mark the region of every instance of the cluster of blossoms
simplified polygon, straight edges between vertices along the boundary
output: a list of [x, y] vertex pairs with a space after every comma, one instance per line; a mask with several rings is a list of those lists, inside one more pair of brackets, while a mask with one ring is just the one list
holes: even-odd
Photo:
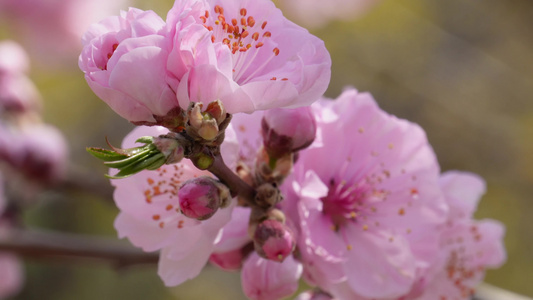
[[67, 146], [62, 134], [54, 127], [43, 123], [40, 116], [42, 103], [38, 90], [28, 77], [29, 60], [23, 48], [11, 41], [2, 41], [0, 45], [0, 159], [4, 171], [10, 171], [15, 170], [29, 180], [36, 182], [55, 183], [64, 176], [66, 164]]
[[89, 152], [107, 162], [115, 189], [114, 199], [121, 212], [114, 223], [119, 235], [146, 251], [160, 251], [159, 274], [167, 286], [178, 285], [198, 275], [208, 261], [225, 270], [242, 270], [242, 286], [247, 298], [261, 300], [280, 299], [295, 293], [301, 279], [317, 289], [299, 295], [298, 299], [469, 299], [487, 267], [497, 267], [506, 259], [502, 244], [503, 226], [495, 221], [474, 221], [471, 216], [484, 189], [484, 182], [476, 175], [457, 172], [441, 173], [436, 157], [422, 129], [416, 125], [382, 112], [370, 95], [349, 88], [336, 100], [320, 98], [329, 84], [331, 61], [322, 41], [284, 18], [270, 0], [177, 0], [164, 21], [153, 12], [133, 9], [92, 26], [83, 38], [84, 48], [78, 62], [89, 85], [116, 113], [138, 126], [125, 139], [121, 147], [110, 150], [89, 148]]

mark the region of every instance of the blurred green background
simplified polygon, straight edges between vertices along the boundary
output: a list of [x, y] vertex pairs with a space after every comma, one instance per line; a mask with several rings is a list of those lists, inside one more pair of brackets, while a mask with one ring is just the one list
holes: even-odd
[[[509, 260], [502, 268], [487, 272], [486, 282], [524, 295], [533, 296], [533, 213], [531, 204], [533, 193], [533, 1], [529, 0], [389, 0], [382, 2], [364, 16], [350, 22], [338, 21], [312, 32], [324, 40], [333, 60], [332, 80], [327, 96], [336, 98], [345, 86], [355, 86], [359, 91], [370, 91], [384, 110], [420, 124], [426, 131], [439, 159], [443, 171], [456, 169], [474, 172], [485, 178], [489, 188], [478, 209], [477, 218], [499, 219], [508, 228], [505, 240]], [[91, 92], [77, 66], [77, 55], [65, 56], [66, 64], [61, 68], [52, 68], [43, 62], [33, 61], [31, 75], [45, 99], [44, 119], [64, 131], [70, 145], [72, 168], [101, 187], [101, 197], [82, 192], [47, 191], [39, 195], [35, 205], [25, 213], [25, 220], [29, 227], [114, 237], [113, 221], [117, 211], [110, 198], [112, 190], [103, 176], [107, 169], [85, 152], [85, 146], [105, 146], [104, 136], [117, 146], [133, 126], [119, 117]], [[25, 288], [15, 299], [243, 299], [238, 274], [221, 272], [208, 267], [201, 276], [177, 288], [166, 289], [157, 276], [154, 266], [139, 266], [117, 269], [103, 263], [91, 261], [59, 261], [25, 260], [26, 280]], [[164, 18], [172, 4], [172, 0], [136, 1], [132, 6], [155, 10]], [[9, 35], [8, 30], [0, 30], [0, 38], [17, 38]]]

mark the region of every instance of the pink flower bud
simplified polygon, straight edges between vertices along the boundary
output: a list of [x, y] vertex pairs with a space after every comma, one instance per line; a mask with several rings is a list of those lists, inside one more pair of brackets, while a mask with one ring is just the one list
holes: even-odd
[[266, 111], [261, 123], [264, 145], [268, 153], [271, 157], [278, 158], [285, 154], [297, 151], [307, 147], [314, 141], [316, 133], [316, 122], [309, 107], [302, 107], [294, 109], [281, 109], [277, 108]]
[[237, 249], [231, 251], [220, 253], [213, 253], [210, 257], [209, 261], [213, 264], [219, 267], [224, 270], [229, 271], [234, 271], [239, 270], [242, 266], [242, 261], [244, 257], [242, 249]]
[[254, 239], [254, 244], [256, 252], [261, 256], [268, 259], [281, 262], [294, 251], [295, 245], [293, 234], [287, 226], [277, 220], [267, 219], [259, 224], [255, 230]]
[[181, 213], [190, 218], [201, 220], [205, 220], [214, 215], [218, 208], [225, 206], [225, 204], [229, 202], [230, 194], [228, 188], [219, 182], [212, 178], [204, 176], [192, 179], [185, 182], [180, 188], [178, 194]]

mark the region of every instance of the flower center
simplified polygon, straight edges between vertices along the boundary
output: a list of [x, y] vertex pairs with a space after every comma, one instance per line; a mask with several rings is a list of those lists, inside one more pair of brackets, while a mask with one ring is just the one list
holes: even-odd
[[358, 183], [350, 185], [345, 181], [337, 182], [333, 179], [331, 179], [328, 194], [320, 200], [323, 202], [323, 213], [330, 217], [336, 229], [344, 225], [349, 221], [356, 222], [365, 212], [366, 208], [365, 199], [370, 187], [366, 184], [362, 184]]
[[[248, 82], [267, 67], [272, 59], [278, 56], [280, 52], [279, 48], [271, 46], [266, 46], [266, 44], [271, 45], [266, 41], [272, 37], [271, 32], [266, 30], [267, 26], [267, 20], [262, 20], [258, 23], [253, 16], [249, 15], [246, 8], [241, 8], [237, 13], [228, 12], [236, 17], [230, 19], [225, 16], [223, 7], [216, 5], [211, 13], [207, 10], [200, 18], [207, 29], [212, 33], [211, 40], [214, 43], [222, 43], [228, 47], [233, 55], [233, 79], [240, 84], [244, 84]], [[275, 76], [270, 80], [278, 80]], [[280, 80], [288, 80], [286, 77]]]

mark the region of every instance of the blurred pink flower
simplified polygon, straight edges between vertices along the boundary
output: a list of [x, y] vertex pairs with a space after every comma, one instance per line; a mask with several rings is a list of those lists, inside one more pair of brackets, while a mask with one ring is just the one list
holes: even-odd
[[345, 91], [336, 101], [323, 100], [313, 106], [317, 120], [318, 132], [323, 144], [301, 151], [292, 173], [281, 186], [286, 199], [282, 203], [283, 210], [298, 227], [298, 247], [304, 267], [304, 278], [340, 299], [382, 298], [394, 298], [409, 292], [419, 270], [427, 268], [438, 254], [437, 239], [434, 235], [433, 229], [445, 220], [447, 208], [438, 184], [439, 165], [423, 131], [419, 126], [382, 112], [369, 94], [359, 94], [353, 89]]
[[28, 78], [26, 73], [29, 71], [29, 60], [26, 53], [22, 47], [13, 41], [2, 41], [0, 44], [0, 114], [13, 112], [17, 113], [40, 109], [41, 101], [40, 95], [32, 81]]
[[[199, 176], [211, 176], [208, 172], [198, 170], [188, 159], [173, 165], [165, 165], [155, 171], [143, 171], [125, 179], [111, 180], [115, 187], [114, 198], [120, 212], [114, 223], [120, 238], [127, 237], [134, 245], [141, 248], [145, 251], [154, 251], [161, 250], [158, 273], [168, 287], [177, 285], [198, 275], [208, 260], [214, 249], [214, 245], [220, 239], [223, 226], [230, 221], [233, 204], [226, 208], [220, 209], [208, 220], [200, 221], [186, 217], [180, 213], [178, 194], [179, 187], [184, 181]], [[146, 127], [142, 126], [135, 129], [124, 139], [123, 148], [133, 147], [136, 139], [142, 136], [156, 136], [169, 132], [161, 127]], [[237, 152], [235, 139], [230, 127], [227, 131], [226, 140], [222, 147], [222, 153], [226, 162], [231, 165], [236, 160], [226, 153]]]
[[20, 45], [13, 41], [6, 40], [0, 42], [0, 77], [7, 74], [27, 73], [29, 70], [29, 59], [24, 49]]
[[499, 222], [492, 220], [486, 220], [476, 221], [472, 219], [474, 211], [481, 196], [485, 191], [485, 182], [478, 176], [473, 174], [453, 171], [445, 173], [441, 176], [440, 183], [450, 207], [450, 214], [446, 223], [440, 229], [440, 245], [441, 249], [439, 259], [421, 280], [422, 284], [412, 295], [420, 297], [408, 297], [404, 299], [431, 300], [436, 298], [457, 299], [471, 299], [476, 287], [483, 279], [486, 268], [496, 268], [502, 265], [506, 258], [503, 242], [504, 226]]
[[12, 35], [19, 38], [29, 50], [33, 57], [50, 66], [55, 67], [62, 62], [66, 65], [70, 65], [76, 54], [81, 49], [80, 38], [90, 24], [96, 22], [109, 15], [118, 13], [119, 9], [127, 7], [127, 0], [117, 0], [111, 1], [101, 0], [0, 0], [0, 19], [5, 22]]
[[349, 20], [354, 19], [364, 14], [381, 0], [335, 0], [331, 1], [309, 0], [282, 0], [279, 2], [282, 9], [289, 17], [299, 24], [308, 28], [316, 28], [326, 26], [330, 21], [337, 20]]
[[249, 298], [253, 300], [277, 300], [291, 295], [297, 290], [300, 277], [302, 273], [302, 265], [291, 256], [287, 257], [283, 262], [280, 262], [264, 259], [259, 256], [254, 252], [245, 260], [241, 276], [241, 281], [244, 293]]
[[128, 12], [121, 12], [120, 16], [109, 17], [99, 23], [91, 25], [82, 38], [84, 47], [79, 58], [79, 67], [85, 74], [85, 78], [91, 89], [117, 113], [131, 122], [141, 122], [156, 123], [156, 118], [165, 116], [172, 109], [178, 107], [175, 93], [168, 85], [166, 67], [170, 45], [170, 40], [164, 37], [165, 22], [154, 12], [130, 8]]
[[0, 285], [0, 300], [14, 295], [20, 291], [22, 287], [24, 278], [23, 274], [23, 270], [20, 262], [17, 257], [9, 253], [0, 252], [0, 272], [1, 276]]
[[64, 137], [58, 129], [50, 125], [39, 123], [6, 124], [0, 121], [0, 159], [7, 162], [12, 169], [20, 173], [29, 179], [50, 183], [57, 182], [65, 177], [68, 159], [68, 146]]
[[178, 0], [168, 14], [167, 19], [170, 35], [173, 40], [173, 48], [169, 57], [168, 68], [174, 79], [172, 86], [177, 85], [177, 98], [182, 108], [186, 108], [191, 101], [207, 104], [215, 100], [220, 99], [228, 113], [249, 112], [277, 107], [297, 107], [307, 105], [318, 99], [327, 88], [330, 78], [331, 59], [322, 41], [283, 17], [280, 11], [268, 0], [249, 1], [211, 0]]

